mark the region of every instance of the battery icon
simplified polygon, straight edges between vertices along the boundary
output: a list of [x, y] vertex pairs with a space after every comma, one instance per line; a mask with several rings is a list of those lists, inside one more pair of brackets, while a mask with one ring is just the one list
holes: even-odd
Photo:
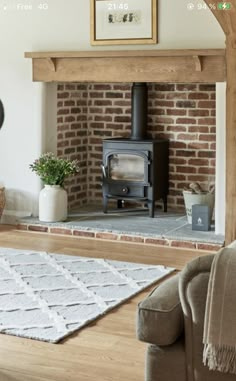
[[230, 10], [231, 8], [231, 3], [227, 2], [221, 2], [217, 4], [217, 8], [220, 10]]

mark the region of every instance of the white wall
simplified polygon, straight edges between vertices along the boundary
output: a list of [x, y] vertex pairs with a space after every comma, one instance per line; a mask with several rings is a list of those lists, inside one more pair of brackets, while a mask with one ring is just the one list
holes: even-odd
[[[89, 0], [45, 0], [41, 2], [49, 5], [47, 10], [41, 10], [36, 7], [40, 4], [39, 0], [25, 0], [21, 2], [17, 0], [0, 1], [0, 50], [1, 54], [0, 65], [0, 96], [5, 106], [6, 119], [0, 134], [0, 181], [7, 189], [7, 209], [5, 215], [10, 216], [12, 222], [16, 213], [26, 215], [32, 213], [37, 214], [37, 199], [41, 184], [37, 178], [29, 169], [29, 165], [42, 151], [55, 148], [55, 143], [52, 132], [55, 127], [55, 116], [53, 119], [52, 112], [54, 105], [52, 95], [55, 88], [51, 85], [32, 83], [31, 76], [31, 61], [24, 58], [24, 51], [69, 50], [85, 50], [124, 49], [124, 46], [102, 47], [91, 47], [89, 33], [90, 27]], [[195, 6], [195, 10], [191, 11], [187, 9], [188, 0], [159, 0], [158, 29], [158, 44], [150, 46], [125, 46], [125, 49], [155, 49], [178, 48], [224, 48], [224, 35], [214, 17], [209, 10], [197, 10], [196, 7], [200, 0], [190, 0]], [[17, 4], [33, 4], [33, 10], [17, 10]], [[46, 97], [45, 93], [46, 87], [50, 91]], [[46, 141], [44, 130], [47, 126]], [[8, 10], [3, 10], [6, 4]]]
[[225, 193], [226, 185], [226, 180], [225, 176], [226, 172], [226, 114], [226, 83], [217, 83], [216, 86], [216, 179], [215, 183], [216, 187], [215, 202], [215, 234], [225, 234], [225, 207], [226, 191]]

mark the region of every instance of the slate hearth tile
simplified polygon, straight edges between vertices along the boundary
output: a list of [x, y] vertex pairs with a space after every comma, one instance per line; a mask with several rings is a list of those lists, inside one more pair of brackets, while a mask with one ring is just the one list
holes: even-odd
[[129, 235], [150, 236], [161, 236], [169, 231], [179, 227], [183, 226], [184, 222], [181, 220], [177, 220], [177, 222], [175, 218], [169, 218], [168, 220], [163, 218], [156, 218], [152, 219], [149, 217], [145, 217], [125, 216], [122, 218], [109, 218], [109, 221], [103, 220], [89, 220], [74, 222], [71, 225], [72, 228], [81, 229], [88, 229], [107, 232], [111, 232], [119, 234]]
[[[202, 243], [217, 244], [223, 245], [224, 240], [224, 236], [220, 235], [215, 235], [215, 231], [203, 232], [192, 231], [191, 225], [187, 224], [186, 216], [180, 213], [175, 213], [171, 212], [165, 213], [157, 208], [155, 218], [149, 218], [147, 210], [122, 210], [118, 212], [110, 212], [105, 214], [95, 206], [83, 208], [78, 212], [72, 213], [66, 222], [54, 223], [46, 223], [43, 228], [50, 228], [52, 232], [61, 234], [62, 232], [79, 237], [96, 238], [113, 240], [117, 239], [134, 242], [170, 246], [170, 241], [190, 241]], [[28, 218], [20, 219], [20, 223], [33, 226], [38, 225], [41, 229], [41, 222], [36, 218]]]
[[203, 243], [205, 242], [215, 244], [223, 244], [224, 240], [224, 236], [222, 235], [217, 234], [216, 235], [214, 231], [205, 232], [201, 231], [194, 231], [193, 232], [192, 227], [189, 223], [188, 225], [181, 227], [173, 232], [170, 232], [165, 235], [165, 239], [166, 238], [170, 240], [174, 240], [191, 241]]

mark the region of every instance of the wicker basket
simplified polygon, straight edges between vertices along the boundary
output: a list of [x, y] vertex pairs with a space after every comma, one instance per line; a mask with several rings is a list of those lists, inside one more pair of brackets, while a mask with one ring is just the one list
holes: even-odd
[[4, 209], [6, 200], [5, 195], [5, 189], [4, 187], [0, 187], [0, 220]]

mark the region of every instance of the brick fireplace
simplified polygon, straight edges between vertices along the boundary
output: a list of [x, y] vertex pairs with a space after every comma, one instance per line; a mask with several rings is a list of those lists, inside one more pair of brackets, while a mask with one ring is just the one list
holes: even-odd
[[[114, 138], [129, 139], [131, 134], [131, 88], [134, 83], [83, 83], [82, 82], [58, 82], [56, 91], [57, 115], [57, 152], [58, 156], [80, 160], [80, 172], [66, 184], [69, 196], [70, 215], [66, 223], [43, 224], [36, 218], [26, 218], [18, 225], [19, 229], [88, 238], [103, 239], [152, 245], [162, 245], [172, 247], [181, 247], [200, 250], [217, 250], [223, 245], [224, 237], [219, 229], [205, 234], [201, 232], [192, 232], [183, 215], [184, 206], [182, 191], [190, 182], [197, 181], [206, 188], [218, 178], [216, 185], [218, 200], [222, 182], [222, 173], [216, 163], [220, 156], [216, 154], [216, 136], [218, 140], [218, 148], [224, 146], [223, 132], [224, 120], [219, 118], [219, 112], [223, 97], [223, 88], [217, 84], [205, 83], [148, 83], [148, 126], [147, 135], [150, 140], [166, 139], [169, 143], [169, 182], [168, 211], [167, 215], [158, 209], [154, 221], [138, 209], [135, 213], [113, 213], [103, 214], [102, 209], [102, 168], [104, 139], [108, 141]], [[216, 206], [216, 219], [220, 227], [219, 200]], [[163, 210], [163, 199], [155, 203]], [[118, 206], [115, 199], [113, 206]]]
[[[102, 204], [101, 172], [102, 154], [102, 140], [106, 138], [119, 137], [129, 137], [131, 130], [131, 83], [84, 84], [78, 83], [59, 83], [57, 89], [57, 155], [77, 158], [80, 162], [80, 173], [67, 184], [70, 209], [75, 209], [87, 204]], [[159, 84], [149, 83], [148, 88], [148, 134], [151, 139], [166, 138], [170, 141], [169, 158], [169, 185], [168, 208], [178, 211], [183, 211], [183, 202], [182, 191], [190, 182], [199, 181], [206, 188], [215, 181], [215, 161], [216, 139], [215, 114], [216, 110], [215, 101], [216, 90], [214, 84], [177, 84], [171, 83]]]

